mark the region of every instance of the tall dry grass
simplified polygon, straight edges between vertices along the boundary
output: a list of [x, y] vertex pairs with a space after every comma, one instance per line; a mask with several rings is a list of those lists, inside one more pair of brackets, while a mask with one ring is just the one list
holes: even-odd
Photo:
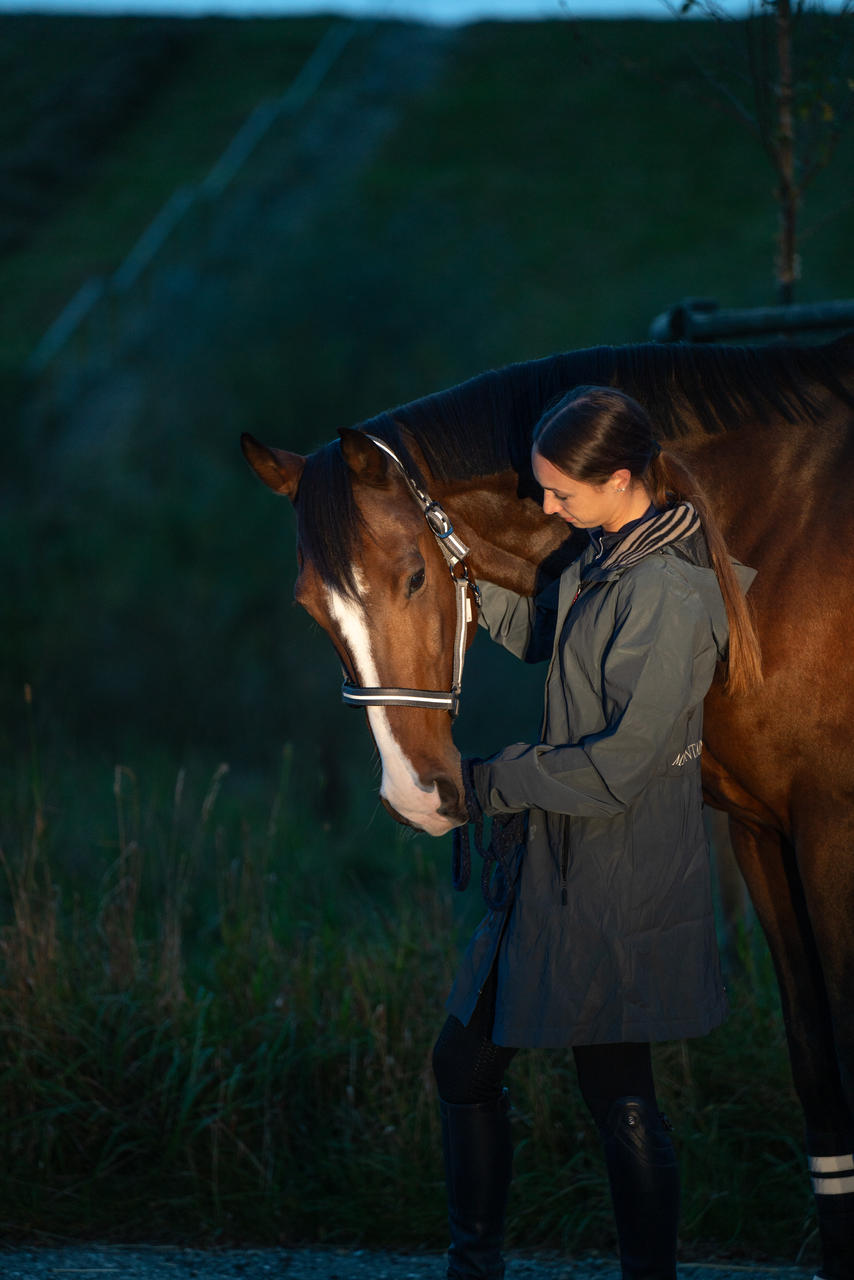
[[[443, 1247], [445, 1234], [439, 1139], [430, 1055], [460, 939], [480, 910], [475, 900], [462, 906], [446, 885], [446, 848], [399, 833], [384, 817], [322, 829], [293, 776], [288, 751], [266, 801], [220, 764], [204, 778], [186, 767], [146, 795], [146, 770], [119, 766], [100, 780], [113, 811], [110, 838], [64, 825], [61, 795], [42, 775], [32, 735], [18, 823], [4, 823], [2, 924], [0, 931], [0, 1228], [8, 1235], [95, 1235], [115, 1239], [287, 1242], [303, 1240]], [[675, 1126], [684, 1182], [683, 1253], [726, 1250], [805, 1260], [815, 1253], [800, 1135], [770, 962], [760, 940], [747, 934], [740, 942], [741, 972], [732, 985], [730, 1022], [705, 1040], [656, 1048], [658, 1089]], [[510, 1072], [517, 1149], [509, 1231], [511, 1244], [576, 1250], [614, 1247], [607, 1190], [596, 1134], [580, 1101], [568, 1052], [520, 1053]]]

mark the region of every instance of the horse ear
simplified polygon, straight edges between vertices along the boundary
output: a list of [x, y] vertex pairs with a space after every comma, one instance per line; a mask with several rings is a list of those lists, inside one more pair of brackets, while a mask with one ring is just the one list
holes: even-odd
[[300, 455], [262, 444], [247, 432], [241, 435], [241, 448], [247, 462], [264, 483], [274, 491], [295, 500], [306, 459]]
[[342, 453], [351, 472], [366, 484], [381, 487], [388, 483], [388, 460], [385, 454], [361, 431], [351, 428], [343, 428], [338, 431]]

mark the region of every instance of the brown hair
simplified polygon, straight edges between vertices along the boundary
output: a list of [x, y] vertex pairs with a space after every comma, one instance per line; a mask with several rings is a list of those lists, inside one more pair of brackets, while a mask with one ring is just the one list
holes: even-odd
[[618, 470], [625, 469], [644, 483], [656, 508], [664, 509], [678, 502], [690, 502], [699, 516], [728, 617], [730, 631], [725, 687], [729, 694], [747, 693], [762, 683], [761, 655], [750, 606], [738, 584], [724, 539], [698, 481], [684, 463], [657, 444], [649, 416], [639, 403], [614, 387], [579, 386], [566, 394], [546, 410], [533, 431], [533, 446], [543, 458], [575, 480], [602, 485]]

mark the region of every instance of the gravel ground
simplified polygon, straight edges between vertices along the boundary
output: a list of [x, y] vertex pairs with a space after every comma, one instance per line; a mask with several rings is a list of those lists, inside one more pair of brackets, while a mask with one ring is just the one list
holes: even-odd
[[[58, 1248], [0, 1248], [0, 1274], [4, 1280], [95, 1280], [186, 1280], [199, 1276], [207, 1280], [370, 1280], [441, 1280], [445, 1273], [441, 1254], [408, 1254], [357, 1250], [285, 1249], [203, 1251], [179, 1248], [106, 1246], [67, 1246]], [[524, 1255], [508, 1254], [507, 1280], [619, 1280], [619, 1269], [612, 1261], [599, 1258], [570, 1259], [551, 1255]], [[686, 1264], [679, 1269], [680, 1280], [812, 1280], [812, 1273], [799, 1267], [725, 1263]]]

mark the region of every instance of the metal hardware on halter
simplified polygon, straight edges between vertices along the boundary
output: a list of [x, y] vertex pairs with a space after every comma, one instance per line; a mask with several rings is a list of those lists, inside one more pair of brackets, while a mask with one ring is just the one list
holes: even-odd
[[353, 684], [346, 675], [342, 687], [342, 699], [346, 704], [354, 706], [410, 706], [446, 710], [455, 718], [458, 713], [463, 669], [465, 657], [467, 625], [473, 619], [471, 600], [480, 608], [480, 591], [475, 581], [470, 578], [465, 560], [469, 549], [456, 534], [447, 513], [416, 484], [396, 454], [386, 442], [371, 434], [363, 433], [394, 463], [422, 511], [428, 526], [444, 556], [455, 586], [456, 608], [456, 622], [451, 689], [447, 692], [390, 687], [364, 687]]

